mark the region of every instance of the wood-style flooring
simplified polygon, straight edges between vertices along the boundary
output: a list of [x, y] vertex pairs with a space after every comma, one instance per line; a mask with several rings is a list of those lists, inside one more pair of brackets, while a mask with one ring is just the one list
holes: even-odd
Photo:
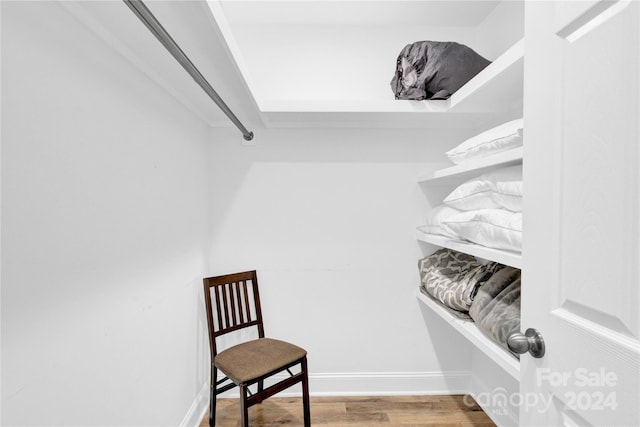
[[[311, 414], [312, 426], [333, 427], [370, 427], [374, 426], [397, 427], [494, 427], [495, 425], [475, 402], [471, 406], [466, 404], [472, 400], [468, 395], [465, 400], [464, 395], [448, 395], [446, 396], [395, 396], [373, 397], [311, 397]], [[251, 427], [303, 426], [301, 399], [272, 397], [249, 409]], [[216, 427], [240, 427], [238, 399], [218, 399], [218, 406]], [[208, 412], [201, 423], [201, 427], [208, 427]]]

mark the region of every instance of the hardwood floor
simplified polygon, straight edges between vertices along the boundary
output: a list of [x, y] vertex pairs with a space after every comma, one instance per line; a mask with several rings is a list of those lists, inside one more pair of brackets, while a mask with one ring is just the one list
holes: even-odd
[[[472, 406], [465, 404], [471, 399], [460, 394], [450, 396], [395, 396], [373, 397], [311, 397], [311, 417], [313, 426], [332, 427], [369, 427], [373, 426], [400, 427], [489, 427], [496, 426], [475, 402]], [[294, 426], [303, 426], [301, 398], [283, 398], [273, 397], [249, 409], [251, 427], [272, 427], [285, 425]], [[239, 405], [237, 399], [219, 399], [216, 427], [239, 427]], [[208, 427], [208, 412], [201, 423], [201, 427]]]

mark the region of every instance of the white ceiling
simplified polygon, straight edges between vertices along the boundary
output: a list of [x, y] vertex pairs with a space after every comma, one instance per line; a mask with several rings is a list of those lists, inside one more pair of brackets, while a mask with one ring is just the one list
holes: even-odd
[[421, 1], [385, 0], [346, 0], [220, 0], [221, 4], [229, 24], [262, 24], [285, 25], [298, 24], [309, 25], [424, 25], [432, 27], [439, 26], [477, 26], [497, 5], [500, 1], [476, 0]]

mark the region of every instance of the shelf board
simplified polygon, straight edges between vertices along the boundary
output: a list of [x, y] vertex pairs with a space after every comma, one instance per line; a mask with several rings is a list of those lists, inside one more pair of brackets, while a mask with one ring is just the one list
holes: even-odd
[[448, 100], [429, 100], [423, 101], [395, 100], [390, 92], [388, 99], [255, 99], [266, 125], [272, 127], [292, 126], [297, 127], [325, 125], [323, 126], [350, 127], [356, 126], [422, 128], [478, 127], [489, 118], [501, 113], [509, 113], [522, 108], [523, 89], [524, 40], [520, 40], [457, 91]]
[[455, 93], [448, 100], [448, 109], [453, 112], [460, 111], [480, 111], [488, 106], [500, 105], [504, 108], [512, 108], [522, 105], [523, 91], [524, 59], [524, 39], [521, 39]]
[[461, 319], [453, 315], [446, 309], [417, 290], [416, 296], [419, 301], [430, 309], [444, 320], [481, 351], [514, 378], [519, 381], [520, 363], [516, 357], [493, 341], [480, 330], [473, 321]]
[[379, 99], [265, 99], [259, 101], [261, 111], [268, 113], [297, 112], [304, 113], [322, 112], [327, 113], [335, 112], [344, 113], [415, 113], [422, 114], [429, 113], [498, 112], [512, 109], [522, 102], [524, 49], [524, 40], [520, 40], [484, 69], [470, 80], [447, 100], [427, 100], [423, 101], [401, 100], [395, 100], [390, 92], [389, 98]]
[[504, 167], [521, 164], [523, 157], [523, 147], [516, 148], [476, 160], [470, 160], [462, 164], [419, 175], [417, 180], [420, 184], [426, 182], [433, 183], [443, 183], [449, 180], [455, 179], [460, 181], [472, 178], [497, 167]]
[[430, 234], [417, 230], [417, 240], [438, 246], [447, 248], [485, 259], [498, 262], [513, 267], [518, 268], [522, 268], [522, 256], [520, 253], [496, 249], [491, 248], [475, 244], [453, 240], [442, 236]]

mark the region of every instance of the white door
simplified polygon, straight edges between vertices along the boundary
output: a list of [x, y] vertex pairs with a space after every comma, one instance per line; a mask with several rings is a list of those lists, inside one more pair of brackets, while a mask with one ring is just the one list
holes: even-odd
[[546, 354], [540, 359], [524, 353], [521, 358], [520, 424], [524, 426], [640, 426], [639, 360], [640, 210], [640, 130], [640, 76], [640, 6], [638, 0], [628, 1], [527, 1], [525, 19], [525, 152], [524, 156], [525, 204], [523, 255], [522, 329], [534, 328], [540, 331], [546, 344]]

